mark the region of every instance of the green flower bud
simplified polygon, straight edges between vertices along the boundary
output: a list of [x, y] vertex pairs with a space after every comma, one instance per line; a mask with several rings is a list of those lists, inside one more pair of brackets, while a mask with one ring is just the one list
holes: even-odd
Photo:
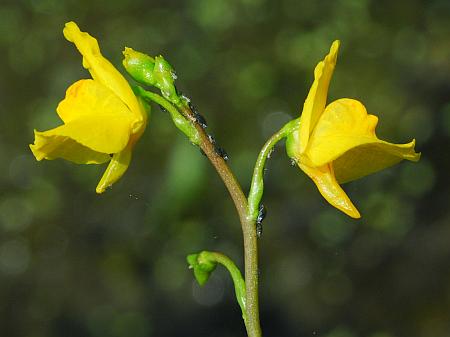
[[155, 65], [155, 60], [151, 57], [143, 53], [136, 51], [131, 48], [126, 47], [123, 53], [124, 57], [123, 64], [126, 70], [136, 81], [149, 86], [154, 86], [156, 83], [153, 73]]
[[178, 96], [174, 83], [175, 79], [177, 78], [175, 72], [169, 63], [161, 56], [155, 57], [155, 62], [153, 74], [156, 83], [156, 87], [160, 89], [163, 96], [164, 97], [175, 105], [178, 105], [182, 102]]
[[194, 270], [194, 275], [197, 281], [201, 286], [205, 284], [208, 280], [211, 274], [215, 269], [218, 264], [214, 261], [208, 258], [208, 252], [202, 252], [198, 254], [192, 254], [187, 256], [187, 261], [190, 268]]
[[161, 56], [153, 58], [143, 53], [136, 51], [131, 48], [126, 47], [123, 53], [124, 57], [123, 64], [128, 73], [138, 82], [148, 86], [153, 86], [161, 90], [162, 96], [175, 105], [180, 105], [181, 101], [177, 93], [174, 83], [176, 76], [174, 71], [170, 64]]

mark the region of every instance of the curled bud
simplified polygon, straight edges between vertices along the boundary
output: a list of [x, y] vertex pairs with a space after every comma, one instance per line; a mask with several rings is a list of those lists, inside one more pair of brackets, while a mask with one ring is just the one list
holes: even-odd
[[208, 280], [211, 274], [215, 269], [217, 265], [217, 262], [210, 258], [208, 258], [210, 254], [207, 252], [202, 252], [198, 254], [192, 254], [187, 256], [187, 261], [189, 265], [189, 268], [193, 269], [195, 277], [197, 281], [200, 285], [204, 285]]

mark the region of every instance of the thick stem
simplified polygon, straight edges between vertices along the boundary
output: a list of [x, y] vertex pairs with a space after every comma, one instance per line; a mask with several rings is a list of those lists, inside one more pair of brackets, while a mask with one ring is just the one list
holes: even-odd
[[248, 337], [262, 337], [259, 318], [258, 287], [258, 254], [257, 239], [255, 225], [255, 221], [250, 218], [247, 213], [248, 209], [247, 199], [244, 194], [240, 185], [223, 158], [218, 154], [214, 145], [209, 139], [207, 134], [202, 126], [197, 122], [195, 114], [185, 102], [179, 106], [184, 116], [190, 120], [195, 126], [200, 136], [200, 140], [199, 145], [218, 173], [229, 192], [238, 213], [242, 229], [244, 241], [246, 297], [247, 329]]

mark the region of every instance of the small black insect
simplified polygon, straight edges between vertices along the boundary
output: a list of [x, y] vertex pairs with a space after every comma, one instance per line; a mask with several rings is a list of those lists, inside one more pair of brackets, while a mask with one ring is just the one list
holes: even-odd
[[262, 235], [263, 228], [261, 223], [256, 223], [256, 233], [258, 238], [260, 238]]
[[207, 135], [209, 142], [210, 140], [210, 143], [214, 145], [216, 144], [216, 140], [215, 140], [214, 136], [213, 136], [210, 134]]
[[291, 158], [290, 165], [294, 167], [297, 165], [297, 161], [295, 159]]
[[197, 112], [193, 114], [196, 122], [197, 123], [204, 129], [207, 128], [207, 124], [206, 120], [202, 115]]
[[189, 107], [193, 114], [195, 120], [203, 129], [207, 128], [207, 123], [205, 118], [201, 115], [193, 104], [189, 101], [188, 102]]
[[167, 113], [168, 113], [167, 109], [166, 109], [161, 105], [159, 105], [160, 108], [162, 112]]
[[229, 159], [229, 157], [227, 153], [223, 148], [219, 146], [215, 146], [215, 152], [226, 161], [230, 160]]
[[262, 223], [266, 215], [266, 209], [264, 205], [262, 204], [260, 204], [256, 221], [256, 233], [258, 238], [260, 238], [262, 234], [263, 230]]

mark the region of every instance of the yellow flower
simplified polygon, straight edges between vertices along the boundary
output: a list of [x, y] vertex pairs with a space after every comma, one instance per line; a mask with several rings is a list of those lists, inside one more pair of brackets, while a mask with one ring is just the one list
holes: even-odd
[[345, 98], [336, 100], [328, 105], [326, 103], [329, 84], [335, 67], [339, 45], [339, 41], [335, 41], [332, 45], [329, 54], [316, 67], [314, 73], [315, 78], [303, 107], [298, 128], [290, 137], [288, 150], [290, 156], [294, 158], [301, 169], [314, 181], [323, 197], [332, 205], [353, 218], [359, 218], [360, 214], [339, 184], [351, 181], [393, 165], [404, 159], [415, 161], [419, 160], [421, 154], [414, 152], [415, 140], [405, 144], [394, 144], [383, 141], [377, 138], [375, 131], [378, 120], [376, 116], [368, 114], [362, 103], [356, 100]]
[[101, 53], [96, 39], [86, 33], [81, 31], [73, 21], [65, 24], [63, 32], [65, 37], [68, 41], [73, 42], [83, 57], [83, 67], [90, 72], [92, 79], [83, 79], [76, 82], [67, 89], [65, 98], [58, 105], [57, 112], [64, 124], [51, 130], [40, 132], [35, 130], [35, 141], [29, 146], [37, 160], [61, 158], [80, 164], [100, 164], [110, 161], [108, 166], [96, 188], [96, 193], [101, 193], [115, 182], [125, 173], [130, 163], [132, 148], [144, 131], [147, 119], [146, 111], [143, 105], [134, 94], [127, 81]]

